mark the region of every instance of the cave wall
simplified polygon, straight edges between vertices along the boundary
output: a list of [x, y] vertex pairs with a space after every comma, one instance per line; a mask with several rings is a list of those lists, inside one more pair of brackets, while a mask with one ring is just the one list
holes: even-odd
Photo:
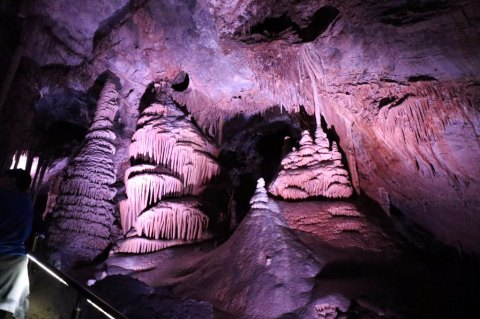
[[[120, 103], [122, 128], [127, 142], [134, 130], [141, 96], [152, 81], [171, 79], [181, 70], [189, 73], [190, 84], [186, 91], [174, 93], [173, 99], [186, 106], [200, 126], [210, 135], [218, 137], [223, 121], [241, 112], [248, 116], [279, 104], [289, 111], [298, 111], [301, 104], [310, 113], [322, 114], [327, 124], [338, 135], [339, 145], [346, 154], [355, 191], [377, 200], [388, 214], [399, 215], [427, 230], [443, 242], [471, 252], [480, 253], [480, 212], [478, 196], [480, 189], [479, 105], [480, 89], [478, 74], [480, 67], [480, 3], [465, 1], [392, 1], [384, 4], [374, 1], [262, 1], [254, 0], [223, 2], [211, 0], [165, 1], [127, 0], [101, 1], [41, 0], [28, 4], [22, 62], [30, 61], [24, 69], [40, 68], [40, 74], [26, 81], [14, 80], [7, 107], [13, 112], [25, 109], [15, 97], [28, 90], [47, 95], [60, 89], [86, 93], [102, 73], [109, 69], [121, 82]], [[125, 167], [127, 160], [126, 143], [117, 153]], [[34, 111], [35, 97], [21, 104], [31, 106], [29, 112]], [[318, 23], [322, 28], [311, 28]]]

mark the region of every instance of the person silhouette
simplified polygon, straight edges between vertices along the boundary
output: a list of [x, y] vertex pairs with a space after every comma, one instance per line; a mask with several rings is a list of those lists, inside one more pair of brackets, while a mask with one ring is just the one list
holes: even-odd
[[0, 319], [4, 319], [8, 311], [16, 318], [26, 318], [26, 314], [28, 310], [29, 281], [28, 272], [28, 260], [26, 254], [25, 242], [30, 235], [32, 230], [33, 218], [33, 205], [28, 192], [31, 181], [31, 177], [26, 171], [19, 169], [7, 171], [4, 175], [0, 177]]

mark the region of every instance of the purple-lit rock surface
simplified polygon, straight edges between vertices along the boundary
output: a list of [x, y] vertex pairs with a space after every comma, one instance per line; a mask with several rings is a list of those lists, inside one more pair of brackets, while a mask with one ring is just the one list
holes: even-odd
[[[480, 149], [478, 145], [480, 91], [479, 87], [480, 51], [475, 23], [479, 18], [479, 3], [466, 1], [447, 1], [436, 3], [379, 3], [353, 0], [340, 4], [323, 1], [280, 2], [275, 4], [256, 0], [227, 2], [197, 1], [186, 3], [146, 1], [90, 1], [86, 3], [70, 0], [38, 1], [26, 7], [23, 14], [27, 15], [25, 44], [18, 54], [29, 58], [35, 63], [18, 67], [31, 77], [18, 77], [6, 101], [18, 114], [11, 112], [1, 134], [6, 138], [4, 156], [8, 158], [21, 147], [33, 147], [28, 140], [33, 117], [26, 116], [39, 91], [42, 96], [53, 94], [58, 86], [77, 91], [86, 91], [104, 70], [112, 71], [121, 81], [120, 102], [126, 129], [134, 131], [138, 103], [148, 84], [159, 79], [173, 79], [180, 70], [188, 73], [190, 80], [187, 90], [174, 92], [174, 99], [185, 105], [202, 128], [211, 135], [221, 134], [223, 119], [238, 113], [253, 114], [279, 103], [291, 113], [303, 105], [309, 114], [323, 115], [327, 125], [334, 128], [351, 169], [352, 183], [358, 193], [364, 193], [376, 200], [388, 212], [392, 207], [445, 243], [472, 252], [480, 252], [478, 229], [480, 225], [479, 201]], [[278, 29], [269, 29], [271, 21], [278, 24]]]
[[73, 265], [79, 262], [91, 262], [108, 248], [111, 242], [110, 236], [114, 218], [114, 206], [112, 202], [117, 190], [111, 185], [115, 182], [115, 175], [113, 159], [116, 149], [114, 143], [115, 135], [112, 129], [113, 121], [118, 108], [118, 98], [115, 86], [111, 81], [107, 81], [101, 93], [94, 119], [86, 138], [86, 142], [81, 148], [79, 152], [69, 163], [62, 173], [61, 179], [55, 182], [48, 197], [46, 216], [51, 214], [52, 222], [48, 232], [49, 247], [53, 252], [58, 253], [62, 264]]
[[321, 129], [317, 129], [315, 136], [315, 141], [313, 141], [308, 131], [303, 131], [299, 150], [294, 149], [282, 160], [281, 165], [282, 169], [270, 184], [268, 190], [272, 195], [281, 197], [285, 199], [302, 199], [320, 196], [330, 198], [346, 198], [351, 196], [353, 192], [347, 171], [341, 162], [341, 155], [334, 141], [331, 150], [326, 135]]
[[[362, 317], [402, 317], [388, 313], [390, 305], [409, 318], [465, 318], [478, 294], [477, 264], [462, 270], [460, 259], [480, 255], [480, 66], [480, 2], [465, 0], [421, 1], [301, 0], [297, 1], [219, 0], [156, 1], [152, 0], [88, 0], [28, 1], [2, 0], [0, 8], [0, 168], [9, 168], [14, 154], [28, 153], [27, 166], [38, 156], [40, 173], [34, 175], [34, 197], [40, 210], [51, 211], [51, 248], [47, 254], [64, 247], [71, 256], [90, 261], [113, 242], [123, 247], [107, 259], [107, 273], [133, 274], [153, 286], [169, 286], [184, 294], [195, 294], [235, 316]], [[300, 132], [320, 128], [328, 135], [329, 161], [309, 161], [314, 153], [299, 157], [302, 147]], [[111, 121], [95, 116], [106, 74], [116, 81], [118, 113]], [[279, 200], [268, 199], [264, 192], [249, 214], [249, 201], [261, 176]], [[158, 88], [164, 89], [176, 111], [165, 117], [154, 113], [164, 111]], [[397, 246], [385, 231], [393, 227], [412, 247]], [[259, 300], [281, 291], [280, 303], [273, 300], [264, 314]], [[306, 263], [319, 270], [312, 280], [310, 271], [299, 270]], [[259, 293], [245, 297], [244, 287], [257, 287]], [[98, 171], [108, 168], [108, 183]], [[275, 252], [268, 267], [265, 252]], [[357, 203], [369, 202], [368, 209], [359, 210]], [[66, 159], [70, 160], [62, 176], [59, 171]], [[324, 164], [332, 175], [320, 174]], [[213, 235], [212, 241], [203, 241], [203, 234]], [[276, 258], [286, 262], [273, 269]], [[179, 243], [188, 245], [155, 251]], [[191, 238], [202, 239], [201, 244], [193, 245]], [[341, 200], [324, 197], [349, 197]]]
[[[200, 204], [192, 198], [185, 200], [180, 199], [172, 200], [168, 199], [190, 194], [198, 195], [210, 179], [219, 172], [219, 166], [215, 159], [218, 153], [214, 144], [205, 137], [202, 133], [168, 97], [161, 103], [152, 103], [141, 112], [129, 149], [129, 155], [132, 160], [142, 161], [146, 163], [132, 166], [126, 170], [124, 180], [127, 198], [120, 202], [119, 206], [121, 227], [125, 236], [116, 242], [113, 251], [117, 253], [148, 253], [174, 246], [194, 243], [211, 237], [207, 230], [209, 219], [200, 209]], [[166, 94], [161, 88], [159, 94]]]
[[[263, 179], [258, 182], [256, 191], [251, 201], [252, 209], [249, 214], [228, 241], [194, 265], [188, 274], [181, 278], [182, 282], [174, 290], [175, 292], [208, 300], [217, 308], [228, 313], [258, 318], [278, 318], [285, 314], [297, 311], [308, 302], [310, 294], [314, 287], [314, 277], [321, 270], [322, 262], [315, 259], [312, 254], [293, 234], [287, 227], [279, 209], [273, 200], [268, 198]], [[225, 264], [231, 265], [225, 268]]]

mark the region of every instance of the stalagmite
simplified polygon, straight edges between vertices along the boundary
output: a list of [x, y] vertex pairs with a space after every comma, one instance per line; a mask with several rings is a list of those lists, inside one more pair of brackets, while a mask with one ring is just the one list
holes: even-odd
[[283, 159], [281, 163], [282, 169], [269, 186], [268, 191], [275, 196], [279, 196], [285, 199], [302, 199], [317, 196], [322, 196], [330, 198], [345, 198], [351, 196], [353, 192], [351, 184], [349, 180], [348, 174], [341, 161], [341, 155], [335, 142], [332, 145], [332, 151], [329, 150], [329, 142], [325, 134], [321, 129], [317, 129], [314, 143], [307, 130], [303, 132], [299, 150], [294, 150]]
[[115, 181], [115, 176], [113, 158], [115, 151], [114, 141], [116, 136], [112, 130], [112, 123], [118, 108], [118, 97], [113, 82], [107, 81], [100, 95], [94, 120], [85, 139], [85, 143], [78, 153], [69, 163], [65, 170], [55, 180], [50, 189], [45, 216], [51, 212], [53, 218], [49, 233], [49, 246], [66, 258], [61, 260], [73, 265], [79, 262], [90, 262], [109, 246], [111, 229], [114, 219], [114, 207], [112, 201], [116, 194], [116, 190], [112, 185]]
[[119, 207], [121, 224], [125, 237], [116, 243], [113, 252], [122, 253], [147, 253], [173, 246], [191, 243], [210, 238], [207, 228], [209, 219], [200, 209], [199, 203], [190, 199], [164, 199], [189, 194], [197, 195], [211, 178], [219, 173], [219, 166], [214, 158], [219, 154], [217, 149], [171, 101], [164, 103], [155, 103], [144, 109], [137, 123], [137, 129], [132, 138], [129, 153], [132, 158], [149, 163], [132, 166], [125, 171], [125, 179], [127, 199], [121, 201]]
[[269, 205], [268, 207], [269, 201], [267, 192], [265, 188], [265, 182], [263, 178], [259, 178], [257, 182], [256, 190], [254, 195], [250, 201], [251, 207], [253, 209], [270, 209]]

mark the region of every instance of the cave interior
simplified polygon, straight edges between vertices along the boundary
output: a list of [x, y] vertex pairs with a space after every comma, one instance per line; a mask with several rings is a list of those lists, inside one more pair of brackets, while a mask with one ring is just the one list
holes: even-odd
[[[397, 0], [393, 1], [329, 0], [245, 0], [227, 1], [205, 0], [47, 0], [25, 1], [5, 0], [0, 2], [0, 169], [22, 168], [32, 173], [31, 195], [35, 205], [35, 237], [35, 254], [105, 300], [127, 318], [318, 318], [322, 319], [387, 318], [467, 318], [478, 312], [480, 273], [480, 2], [463, 0]], [[31, 277], [30, 318], [67, 318], [78, 303], [76, 293], [34, 267]], [[83, 318], [105, 318], [83, 301]]]

